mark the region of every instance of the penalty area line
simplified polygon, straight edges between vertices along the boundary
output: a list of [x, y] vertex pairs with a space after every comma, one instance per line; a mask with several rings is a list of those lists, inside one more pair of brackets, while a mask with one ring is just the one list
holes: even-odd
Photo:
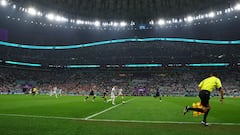
[[[85, 118], [83, 119], [87, 120], [97, 116], [101, 114], [111, 110], [123, 104], [124, 103], [120, 103], [120, 104], [115, 105], [102, 111], [89, 116], [88, 116]], [[136, 98], [132, 98], [132, 99], [126, 101], [126, 103], [131, 101], [135, 99]]]

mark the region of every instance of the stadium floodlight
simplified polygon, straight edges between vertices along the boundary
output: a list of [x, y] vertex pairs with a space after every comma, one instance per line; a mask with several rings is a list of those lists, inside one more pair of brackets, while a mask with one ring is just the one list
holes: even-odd
[[169, 20], [165, 22], [168, 24], [172, 24], [172, 22], [173, 21]]
[[27, 10], [24, 8], [22, 8], [22, 11], [25, 12]]
[[101, 25], [100, 21], [95, 21], [94, 24], [94, 26], [99, 27]]
[[109, 26], [109, 23], [108, 22], [104, 22], [103, 21], [102, 26], [107, 27], [105, 26]]
[[218, 15], [222, 15], [222, 11], [217, 11], [216, 14]]
[[84, 21], [82, 20], [76, 20], [76, 24], [84, 24]]
[[113, 25], [114, 27], [118, 27], [119, 25], [119, 23], [118, 22], [114, 22]]
[[37, 14], [38, 16], [42, 16], [44, 14], [42, 12], [38, 11]]
[[135, 22], [133, 21], [131, 21], [130, 25], [133, 26], [135, 25]]
[[178, 20], [174, 18], [172, 18], [172, 22], [174, 23], [178, 23]]
[[225, 8], [225, 13], [230, 13], [231, 12], [231, 8], [227, 8], [226, 10]]
[[52, 13], [50, 13], [46, 15], [46, 18], [52, 21], [53, 20], [55, 19], [55, 15]]
[[5, 0], [1, 0], [1, 5], [3, 6], [7, 6], [8, 4], [9, 3]]
[[16, 9], [16, 5], [15, 4], [11, 7], [14, 9]]
[[191, 22], [195, 19], [191, 16], [187, 16], [189, 17], [183, 19], [187, 22]]
[[158, 25], [163, 26], [161, 25], [165, 25], [165, 20], [161, 19], [158, 20]]
[[62, 17], [58, 15], [55, 17], [55, 19], [57, 22], [61, 22], [62, 21]]
[[58, 15], [55, 16], [55, 21], [60, 22], [68, 22], [68, 19], [62, 16]]
[[120, 27], [124, 27], [127, 26], [127, 23], [123, 21], [121, 22], [120, 23]]
[[209, 18], [214, 18], [216, 14], [214, 12], [210, 12], [208, 15]]
[[36, 16], [37, 14], [37, 10], [35, 8], [31, 7], [27, 9], [27, 13], [33, 16]]
[[154, 25], [154, 21], [152, 20], [150, 21], [149, 22], [150, 25]]
[[239, 11], [240, 9], [240, 4], [239, 3], [235, 5], [234, 8], [234, 9]]

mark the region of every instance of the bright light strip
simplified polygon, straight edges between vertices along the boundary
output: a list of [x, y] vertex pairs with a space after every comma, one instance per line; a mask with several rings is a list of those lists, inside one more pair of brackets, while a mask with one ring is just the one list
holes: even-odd
[[36, 67], [40, 67], [43, 65], [39, 64], [35, 64], [22, 62], [9, 61], [5, 61], [6, 64], [18, 65], [27, 66]]
[[[234, 11], [236, 10], [240, 10], [240, 5], [239, 3], [232, 7], [231, 7], [221, 11], [211, 12], [203, 15], [193, 16], [189, 16], [185, 18], [173, 18], [170, 20], [164, 21], [164, 19], [154, 22], [155, 21], [150, 21], [149, 24], [152, 25], [156, 24], [160, 25], [176, 23], [180, 23], [184, 21], [183, 20], [186, 22], [193, 22], [191, 21], [207, 18], [212, 18], [216, 16], [217, 15], [222, 15], [224, 12], [225, 10], [225, 13], [229, 13]], [[51, 14], [43, 14], [42, 12], [38, 11], [37, 11], [33, 8], [29, 8], [27, 9], [23, 7], [20, 7], [19, 10], [25, 12], [29, 13], [31, 15], [43, 16], [44, 15], [47, 19], [59, 22], [68, 22], [69, 20], [68, 18], [57, 15]], [[95, 21], [96, 22], [88, 21], [83, 21], [83, 23], [84, 25], [101, 26], [101, 25], [105, 27], [106, 26], [120, 27], [124, 27], [128, 25], [128, 23], [124, 22], [117, 22], [109, 23], [99, 22], [99, 23]], [[16, 7], [16, 5], [15, 4], [11, 2], [9, 5], [8, 0], [0, 0], [0, 5], [4, 6], [11, 5], [11, 6], [14, 10]], [[128, 26], [132, 26], [136, 25], [135, 22], [131, 21]], [[71, 23], [76, 23], [76, 22], [77, 21], [72, 21], [74, 19], [69, 19], [71, 20]], [[81, 23], [77, 23], [77, 24], [82, 24], [82, 21]]]
[[15, 47], [29, 49], [38, 49], [42, 50], [61, 49], [73, 49], [87, 47], [103, 45], [118, 43], [133, 42], [142, 42], [161, 41], [178, 42], [197, 43], [204, 44], [223, 45], [240, 45], [240, 40], [231, 41], [227, 41], [209, 40], [201, 40], [195, 39], [177, 38], [146, 38], [142, 39], [138, 38], [131, 38], [127, 39], [122, 39], [103, 41], [90, 43], [75, 45], [56, 46], [46, 46], [32, 45], [28, 45], [18, 44], [1, 41], [0, 40], [0, 45], [5, 46], [11, 47]]
[[33, 16], [36, 16], [37, 14], [37, 10], [34, 8], [30, 7], [29, 9], [28, 7], [27, 13], [28, 13]]
[[127, 23], [122, 21], [121, 23], [120, 21], [120, 27], [124, 27], [127, 26]]
[[204, 63], [202, 64], [186, 64], [186, 66], [195, 67], [217, 67], [224, 66], [228, 66], [231, 64], [227, 63]]
[[3, 62], [1, 59], [0, 62]]
[[76, 24], [84, 24], [84, 21], [82, 20], [78, 20], [77, 19]]
[[55, 19], [55, 15], [52, 13], [48, 13], [50, 14], [46, 14], [46, 18], [52, 21], [53, 20]]
[[68, 22], [68, 19], [62, 16], [53, 14], [54, 13], [50, 13], [46, 15], [46, 18], [51, 21], [64, 22]]
[[187, 22], [191, 22], [195, 19], [191, 16], [187, 16], [189, 17], [185, 18], [185, 21]]
[[119, 25], [119, 23], [118, 22], [114, 22], [112, 25], [115, 27], [118, 27]]
[[132, 68], [139, 67], [162, 67], [162, 64], [126, 64], [122, 66], [124, 67], [128, 67]]
[[94, 26], [99, 27], [101, 25], [100, 21], [95, 21], [94, 24]]
[[99, 65], [68, 65], [65, 67], [70, 68], [99, 68], [101, 66]]
[[236, 4], [234, 8], [236, 10], [240, 10], [240, 4]]
[[7, 6], [8, 4], [9, 3], [5, 0], [1, 0], [1, 6]]
[[208, 17], [213, 18], [214, 18], [216, 14], [214, 12], [210, 12], [208, 15]]
[[161, 19], [159, 20], [158, 21], [158, 25], [162, 26], [163, 25], [165, 24], [165, 20]]

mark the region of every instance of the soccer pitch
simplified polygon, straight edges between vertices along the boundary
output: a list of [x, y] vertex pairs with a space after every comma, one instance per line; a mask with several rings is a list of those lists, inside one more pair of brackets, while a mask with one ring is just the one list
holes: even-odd
[[80, 96], [62, 96], [58, 98], [42, 95], [35, 96], [15, 95], [0, 95], [0, 135], [82, 135], [151, 135], [157, 135], [161, 134], [166, 135], [174, 135], [178, 134], [191, 135], [215, 135], [238, 134], [240, 133], [240, 98], [225, 98], [223, 105], [219, 101], [219, 97], [213, 97], [210, 101], [212, 108], [207, 119], [211, 126], [205, 127], [200, 124], [203, 116], [193, 117], [191, 112], [187, 113], [184, 117], [183, 113], [183, 109], [186, 105], [190, 105], [194, 102], [198, 102], [200, 100], [196, 97], [164, 97], [162, 102], [152, 97], [125, 97], [126, 103], [121, 105], [121, 98], [117, 97], [116, 101], [117, 105], [113, 106], [109, 103], [105, 103], [101, 97], [96, 98], [95, 102], [91, 102], [91, 96], [88, 101], [84, 102], [84, 97]]

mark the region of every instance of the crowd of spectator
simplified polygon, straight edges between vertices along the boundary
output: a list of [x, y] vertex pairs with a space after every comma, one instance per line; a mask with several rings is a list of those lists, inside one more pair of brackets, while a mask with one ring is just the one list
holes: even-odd
[[[149, 70], [141, 69], [143, 70], [127, 71], [119, 71], [114, 70], [108, 71], [90, 70], [86, 71], [80, 70], [41, 70], [10, 68], [0, 68], [0, 93], [10, 93], [14, 94], [18, 93], [22, 93], [24, 87], [29, 85], [29, 88], [33, 87], [37, 87], [38, 93], [43, 94], [47, 94], [55, 87], [62, 90], [65, 94], [78, 95], [85, 95], [89, 93], [92, 87], [96, 87], [96, 94], [101, 95], [106, 90], [110, 91], [113, 85], [117, 85], [118, 87], [123, 89], [123, 93], [127, 95], [139, 95], [137, 91], [139, 89], [144, 89], [145, 91], [141, 95], [153, 95], [158, 88], [161, 94], [165, 96], [196, 96], [198, 93], [198, 88], [197, 86], [200, 81], [208, 76], [212, 71], [203, 69], [189, 69], [179, 68], [171, 69]], [[240, 96], [240, 73], [236, 70], [225, 69], [217, 70], [225, 90], [225, 94], [229, 96]], [[217, 95], [217, 92], [213, 93]]]

